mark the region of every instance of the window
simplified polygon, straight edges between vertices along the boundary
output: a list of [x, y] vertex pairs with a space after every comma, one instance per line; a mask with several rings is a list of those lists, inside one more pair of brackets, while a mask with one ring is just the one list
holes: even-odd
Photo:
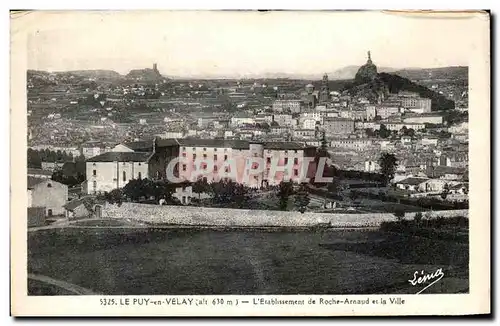
[[53, 214], [53, 213], [52, 209], [48, 209], [48, 213], [47, 211], [48, 216], [52, 216]]
[[203, 151], [206, 151], [208, 149], [204, 148], [203, 147]]
[[123, 174], [123, 181], [126, 181], [126, 173], [124, 170], [122, 174]]
[[93, 172], [93, 176], [96, 176], [96, 170], [94, 168]]
[[218, 170], [218, 168], [215, 164], [214, 166], [214, 172], [217, 172]]
[[51, 182], [50, 184], [49, 182], [47, 185], [48, 188], [51, 188], [52, 186]]
[[271, 158], [269, 157], [267, 157], [266, 161], [269, 165], [271, 162]]
[[182, 157], [186, 157], [188, 155], [186, 153], [182, 153]]
[[95, 181], [93, 181], [93, 186], [94, 192], [97, 187], [97, 182]]
[[194, 151], [196, 151], [196, 148], [194, 147], [191, 149]]
[[[138, 179], [142, 179], [142, 173], [140, 172], [138, 172]], [[157, 179], [159, 176], [159, 172], [157, 172]]]
[[298, 153], [298, 151], [296, 150], [294, 150], [294, 153]]
[[193, 154], [193, 160], [197, 159], [196, 158], [196, 154]]
[[285, 157], [284, 162], [285, 165], [288, 164], [288, 158], [286, 158]]
[[139, 161], [138, 165], [141, 166], [141, 163]]
[[293, 172], [294, 176], [298, 176], [298, 169], [294, 169], [293, 171], [295, 172]]
[[298, 163], [298, 158], [294, 158], [294, 164], [297, 165]]
[[93, 166], [96, 166], [96, 163], [93, 163]]
[[224, 155], [224, 161], [227, 161], [228, 156], [226, 155]]
[[187, 170], [187, 168], [186, 164], [183, 164], [183, 169], [182, 167], [183, 171], [185, 171]]
[[218, 151], [217, 150], [217, 148], [214, 148], [214, 152]]
[[225, 167], [225, 172], [228, 173], [229, 171], [229, 167]]
[[186, 147], [183, 147], [183, 151], [186, 151]]
[[214, 155], [214, 161], [217, 161], [217, 155]]
[[287, 154], [288, 154], [288, 150], [285, 150], [284, 153]]
[[207, 154], [203, 154], [203, 158], [206, 159], [207, 158]]

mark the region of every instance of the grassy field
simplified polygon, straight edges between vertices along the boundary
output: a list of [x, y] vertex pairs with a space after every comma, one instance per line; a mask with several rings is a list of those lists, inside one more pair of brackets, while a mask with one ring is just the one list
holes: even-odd
[[[424, 270], [431, 273], [442, 267], [445, 278], [428, 289], [426, 293], [452, 293], [468, 291], [468, 244], [359, 230], [350, 231], [332, 230], [321, 232], [280, 232], [189, 230], [145, 230], [129, 231], [117, 229], [75, 229], [68, 228], [38, 231], [29, 234], [29, 250], [28, 265], [29, 273], [47, 276], [105, 294], [271, 294], [339, 294], [416, 293], [421, 288], [412, 287], [408, 282], [416, 271]], [[43, 287], [31, 286], [31, 294], [44, 294]]]

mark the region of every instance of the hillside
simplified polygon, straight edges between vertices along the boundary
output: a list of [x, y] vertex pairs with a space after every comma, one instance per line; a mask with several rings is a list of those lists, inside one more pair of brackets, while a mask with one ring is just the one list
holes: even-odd
[[[354, 65], [350, 65], [352, 66], [347, 66], [336, 70], [328, 74], [330, 80], [341, 80], [354, 79], [355, 76], [360, 67], [361, 66]], [[381, 72], [392, 72], [396, 70], [396, 69], [388, 67], [378, 67], [378, 71]]]
[[387, 95], [391, 93], [396, 94], [401, 91], [417, 92], [422, 97], [431, 99], [432, 103], [432, 110], [447, 110], [454, 109], [455, 105], [454, 101], [448, 99], [442, 95], [429, 89], [425, 86], [419, 85], [406, 78], [397, 75], [385, 73], [379, 73], [375, 79], [369, 83], [357, 84], [356, 82], [352, 82], [346, 85], [342, 90], [352, 95], [367, 97], [371, 101], [376, 101], [378, 96], [381, 94]]
[[120, 79], [124, 77], [117, 72], [112, 70], [77, 70], [75, 71], [59, 72], [56, 74], [63, 75], [72, 75], [85, 78], [106, 79]]
[[458, 79], [463, 80], [468, 80], [468, 66], [457, 66], [455, 67], [432, 68], [426, 69], [406, 69], [395, 71], [393, 74], [412, 80], [422, 80], [431, 79], [435, 80], [439, 79], [443, 80], [454, 80]]
[[157, 70], [149, 68], [144, 68], [146, 69], [135, 69], [130, 71], [126, 76], [127, 79], [141, 80], [144, 81], [158, 81], [164, 79], [164, 78]]

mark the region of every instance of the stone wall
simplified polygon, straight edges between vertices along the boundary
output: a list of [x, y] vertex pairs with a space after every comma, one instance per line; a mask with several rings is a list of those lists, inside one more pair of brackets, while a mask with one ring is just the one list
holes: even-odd
[[[469, 210], [465, 209], [461, 210], [450, 210], [432, 211], [422, 212], [422, 217], [424, 218], [449, 217], [459, 217], [457, 216], [469, 217]], [[405, 219], [413, 219], [414, 217], [417, 213], [416, 212], [412, 212], [410, 213], [405, 213]]]
[[[354, 214], [320, 213], [308, 213], [261, 210], [222, 209], [216, 208], [173, 206], [165, 206], [129, 203], [124, 203], [120, 206], [107, 204], [103, 209], [103, 218], [125, 218], [152, 223], [205, 226], [229, 226], [252, 227], [262, 226], [267, 227], [276, 226], [284, 227], [289, 226], [303, 227], [312, 226], [324, 223], [328, 223], [336, 227], [378, 227], [383, 221], [396, 221], [394, 214], [386, 213]], [[447, 216], [455, 216], [464, 215], [466, 211], [459, 213], [455, 211], [440, 211], [433, 214], [443, 213]]]

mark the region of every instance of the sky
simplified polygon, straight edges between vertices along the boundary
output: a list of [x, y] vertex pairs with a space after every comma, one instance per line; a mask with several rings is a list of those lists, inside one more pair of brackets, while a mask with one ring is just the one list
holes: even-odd
[[274, 73], [301, 74], [308, 75], [334, 71], [348, 65], [361, 65], [366, 62], [367, 50], [371, 51], [373, 62], [380, 67], [405, 68], [428, 68], [448, 66], [468, 65], [471, 52], [477, 45], [474, 38], [477, 16], [443, 14], [430, 17], [419, 14], [379, 12], [309, 12], [279, 11], [272, 12], [196, 11], [83, 12], [32, 12], [25, 16], [24, 24], [15, 26], [10, 33], [27, 32], [27, 63], [29, 69], [57, 71], [92, 69], [110, 69], [126, 75], [131, 69], [151, 67], [156, 62], [162, 75], [194, 77], [228, 77]]

